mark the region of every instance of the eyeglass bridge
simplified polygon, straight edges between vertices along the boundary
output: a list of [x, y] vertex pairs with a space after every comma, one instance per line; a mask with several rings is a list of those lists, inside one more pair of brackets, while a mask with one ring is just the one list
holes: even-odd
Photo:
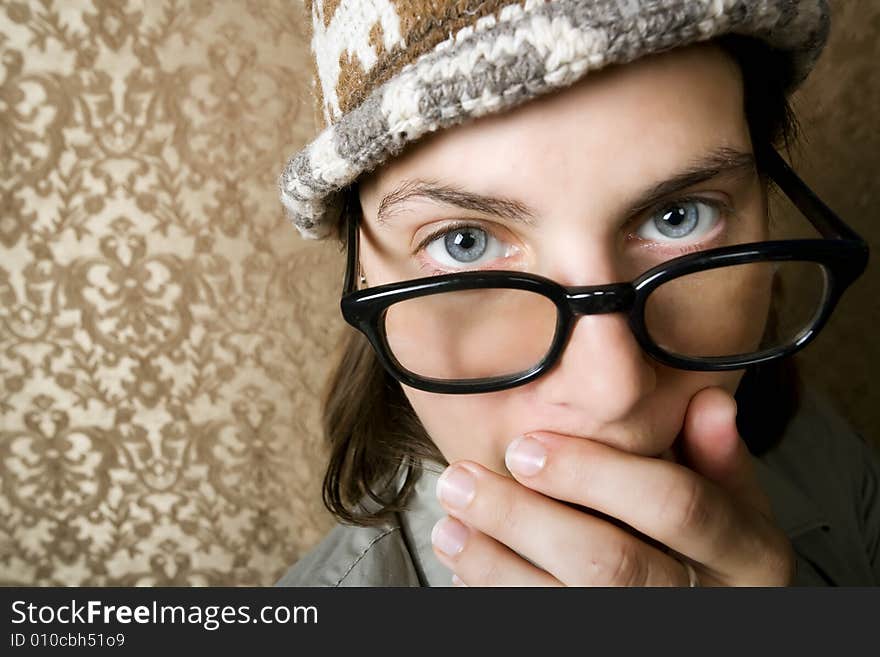
[[630, 283], [618, 283], [608, 285], [575, 287], [567, 288], [567, 297], [570, 309], [575, 314], [581, 315], [600, 314], [619, 312], [628, 312], [634, 303], [636, 295], [635, 290]]

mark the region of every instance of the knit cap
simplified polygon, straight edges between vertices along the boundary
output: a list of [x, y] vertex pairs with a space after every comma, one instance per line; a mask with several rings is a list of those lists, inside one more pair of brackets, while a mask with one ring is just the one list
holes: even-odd
[[305, 0], [311, 24], [311, 51], [314, 62], [314, 96], [321, 132], [288, 162], [279, 180], [281, 199], [291, 220], [304, 238], [319, 239], [332, 235], [340, 217], [345, 189], [362, 175], [400, 153], [406, 145], [429, 133], [490, 113], [504, 111], [537, 96], [574, 83], [591, 71], [730, 33], [757, 37], [788, 59], [786, 93], [795, 89], [810, 72], [826, 41], [831, 19], [826, 0], [447, 0]]

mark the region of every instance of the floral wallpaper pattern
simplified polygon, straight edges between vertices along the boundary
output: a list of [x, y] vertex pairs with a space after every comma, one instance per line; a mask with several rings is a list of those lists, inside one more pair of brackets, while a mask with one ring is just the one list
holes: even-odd
[[[286, 158], [314, 133], [305, 24], [301, 4], [287, 0], [0, 0], [0, 583], [10, 585], [267, 585], [333, 526], [319, 499], [325, 449], [321, 442], [318, 411], [321, 390], [342, 325], [337, 304], [343, 262], [334, 245], [303, 242], [283, 217], [275, 180]], [[869, 0], [836, 3], [834, 40], [797, 101], [810, 142], [803, 147], [802, 172], [831, 205], [877, 246], [877, 176], [880, 38], [880, 7]], [[874, 438], [880, 425], [867, 374], [878, 361], [878, 345], [863, 327], [878, 324], [878, 281], [871, 268], [845, 301], [825, 335], [802, 355], [805, 369], [841, 406], [859, 429]]]
[[306, 248], [282, 215], [274, 183], [284, 160], [311, 131], [311, 102], [306, 93], [303, 24], [295, 5], [284, 1], [184, 2], [54, 1], [0, 4], [0, 451], [0, 580], [7, 584], [118, 585], [269, 584], [329, 527], [329, 516], [320, 506], [318, 396], [333, 340], [337, 309], [325, 300], [337, 292], [333, 249]]

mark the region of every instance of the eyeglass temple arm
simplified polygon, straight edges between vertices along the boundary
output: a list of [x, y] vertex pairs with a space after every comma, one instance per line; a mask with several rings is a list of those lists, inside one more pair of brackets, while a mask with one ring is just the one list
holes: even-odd
[[774, 148], [770, 147], [763, 154], [763, 161], [768, 173], [773, 180], [795, 205], [810, 221], [823, 237], [827, 238], [852, 240], [860, 242], [865, 242], [863, 238], [839, 218], [806, 184], [793, 170], [784, 159]]
[[353, 212], [349, 212], [348, 206], [350, 194], [344, 191], [344, 203], [341, 218], [347, 222], [347, 251], [348, 249], [346, 270], [343, 282], [343, 295], [349, 294], [355, 290], [355, 276], [358, 262], [359, 252], [359, 232], [357, 229], [357, 219]]

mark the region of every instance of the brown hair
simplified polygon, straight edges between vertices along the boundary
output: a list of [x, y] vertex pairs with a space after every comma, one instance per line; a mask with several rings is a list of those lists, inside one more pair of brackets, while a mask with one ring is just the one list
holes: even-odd
[[[331, 448], [330, 459], [323, 483], [323, 503], [341, 522], [366, 526], [382, 523], [404, 508], [419, 475], [418, 463], [423, 459], [446, 465], [445, 459], [431, 440], [397, 382], [381, 367], [366, 337], [347, 325], [338, 349], [337, 362], [327, 381], [323, 402], [323, 430]], [[789, 150], [797, 136], [797, 123], [785, 93], [791, 73], [786, 60], [760, 41], [749, 37], [730, 35], [715, 40], [741, 65], [745, 95], [745, 111], [760, 171], [760, 146], [775, 144]], [[738, 406], [737, 427], [753, 454], [761, 454], [778, 442], [799, 401], [800, 385], [795, 361], [791, 357], [748, 368], [742, 378], [735, 396]], [[361, 212], [356, 184], [349, 188], [349, 211]], [[338, 239], [343, 250], [346, 246], [345, 228], [348, 217], [343, 217], [338, 226]]]

